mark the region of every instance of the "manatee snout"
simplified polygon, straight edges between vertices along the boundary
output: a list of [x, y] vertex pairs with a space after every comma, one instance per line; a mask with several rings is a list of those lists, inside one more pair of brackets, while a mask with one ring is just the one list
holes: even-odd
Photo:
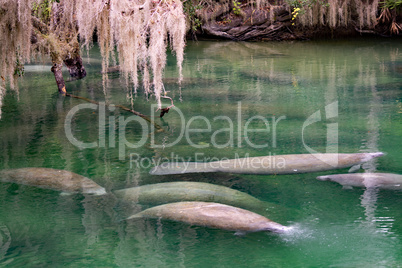
[[86, 191], [83, 192], [85, 193], [95, 195], [105, 195], [107, 193], [105, 189], [102, 186], [101, 188], [95, 189], [90, 189]]
[[371, 153], [372, 157], [373, 158], [380, 157], [385, 155], [385, 153], [381, 152], [377, 152], [375, 153]]
[[330, 176], [318, 176], [316, 179], [323, 181], [327, 181], [330, 180]]

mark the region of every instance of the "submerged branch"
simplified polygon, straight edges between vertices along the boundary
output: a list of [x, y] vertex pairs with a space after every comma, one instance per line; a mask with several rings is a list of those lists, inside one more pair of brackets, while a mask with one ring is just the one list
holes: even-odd
[[[141, 113], [129, 108], [122, 105], [113, 105], [123, 110], [134, 114], [142, 118], [148, 122], [154, 125], [156, 132], [163, 132], [164, 130], [164, 129], [153, 121], [147, 116]], [[75, 95], [65, 92], [64, 95], [70, 97], [86, 101], [94, 104], [99, 105], [99, 102], [83, 97]]]
[[171, 105], [165, 108], [158, 108], [157, 111], [161, 110], [159, 111], [161, 111], [160, 114], [160, 118], [162, 118], [166, 112], [167, 113], [168, 113], [170, 109], [174, 107], [173, 99], [167, 96], [160, 96], [163, 98], [170, 99], [171, 101]]
[[62, 63], [56, 59], [52, 59], [53, 63], [51, 70], [53, 73], [56, 81], [57, 87], [58, 85], [58, 90], [60, 94], [66, 94], [65, 82], [62, 73]]

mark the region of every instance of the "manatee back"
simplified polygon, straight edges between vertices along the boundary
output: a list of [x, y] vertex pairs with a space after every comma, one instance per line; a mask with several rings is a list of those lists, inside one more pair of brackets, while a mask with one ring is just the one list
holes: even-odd
[[124, 200], [138, 203], [158, 205], [160, 204], [184, 201], [198, 201], [222, 203], [225, 204], [242, 207], [254, 207], [259, 208], [264, 206], [264, 202], [246, 193], [223, 186], [199, 182], [170, 182], [166, 183], [162, 183], [146, 185], [113, 191], [116, 195], [116, 196]]
[[3, 182], [8, 182], [48, 189], [56, 190], [71, 193], [76, 193], [81, 192], [85, 193], [104, 194], [106, 190], [90, 179], [70, 171], [47, 168], [21, 168], [19, 169], [2, 170], [0, 173], [0, 180]]
[[346, 174], [336, 174], [332, 175], [318, 176], [317, 179], [322, 180], [327, 180], [331, 181], [336, 182], [344, 186], [359, 187], [365, 187], [369, 188], [376, 187], [386, 189], [402, 189], [402, 175], [397, 174], [385, 173], [348, 173]]
[[359, 173], [349, 173], [347, 174], [336, 174], [332, 175], [318, 176], [317, 178], [318, 180], [327, 181], [333, 181], [345, 186], [362, 187], [364, 186], [363, 181], [364, 181], [364, 177]]
[[148, 218], [158, 218], [175, 221], [183, 222], [188, 224], [226, 230], [244, 232], [271, 231], [275, 229], [280, 229], [281, 227], [285, 227], [266, 218], [250, 211], [235, 207], [222, 204], [205, 202], [178, 202], [152, 207], [130, 217], [127, 219], [132, 219], [141, 217]]

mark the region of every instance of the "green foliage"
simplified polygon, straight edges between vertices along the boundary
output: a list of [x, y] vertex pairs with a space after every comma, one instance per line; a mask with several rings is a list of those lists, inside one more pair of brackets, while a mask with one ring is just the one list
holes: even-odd
[[196, 32], [197, 30], [202, 24], [201, 20], [197, 17], [196, 11], [203, 8], [202, 7], [202, 6], [198, 4], [196, 5], [195, 6], [191, 0], [188, 0], [183, 2], [183, 10], [190, 23], [190, 27], [193, 32]]
[[233, 6], [234, 4], [233, 11], [235, 15], [241, 15], [241, 13], [240, 2], [238, 2], [235, 0], [233, 0]]
[[15, 67], [14, 74], [15, 75], [20, 77], [24, 75], [24, 64], [22, 63], [18, 57], [17, 58], [17, 59], [15, 63]]
[[47, 22], [50, 20], [51, 8], [52, 4], [56, 2], [58, 3], [61, 1], [59, 0], [42, 0], [44, 1], [33, 2], [32, 5], [32, 14], [43, 21]]
[[292, 25], [295, 25], [295, 21], [296, 19], [299, 14], [304, 14], [306, 8], [312, 8], [315, 4], [319, 3], [318, 4], [324, 7], [328, 7], [330, 5], [328, 2], [328, 0], [285, 0], [292, 8], [293, 6], [292, 17]]
[[382, 8], [387, 9], [385, 8], [392, 9], [401, 10], [402, 8], [402, 0], [385, 0], [384, 2], [380, 2], [380, 3], [382, 7]]

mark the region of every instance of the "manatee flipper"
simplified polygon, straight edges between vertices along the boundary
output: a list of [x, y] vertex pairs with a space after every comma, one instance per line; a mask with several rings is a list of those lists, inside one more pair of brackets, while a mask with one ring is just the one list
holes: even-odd
[[62, 192], [61, 191], [60, 196], [68, 196], [72, 195], [72, 193], [66, 192]]
[[361, 166], [361, 164], [358, 164], [353, 166], [349, 169], [348, 173], [349, 172], [350, 173], [354, 173], [360, 170]]
[[237, 231], [233, 234], [236, 236], [240, 236], [239, 237], [247, 235], [246, 234], [246, 232], [242, 231]]
[[353, 190], [353, 187], [348, 185], [344, 185], [342, 188], [342, 189], [347, 190]]

